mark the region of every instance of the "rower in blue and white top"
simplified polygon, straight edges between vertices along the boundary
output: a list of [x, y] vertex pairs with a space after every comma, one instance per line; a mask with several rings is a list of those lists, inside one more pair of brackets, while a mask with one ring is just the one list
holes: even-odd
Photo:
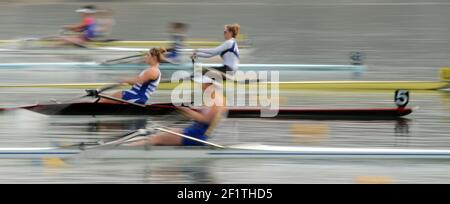
[[184, 48], [184, 41], [186, 37], [185, 34], [187, 30], [188, 26], [188, 25], [183, 23], [177, 22], [171, 22], [169, 26], [169, 32], [171, 35], [171, 47], [166, 50], [169, 51], [165, 54], [165, 58], [167, 62], [172, 63], [180, 63], [182, 60], [182, 55], [179, 51]]
[[231, 24], [229, 25], [225, 25], [224, 36], [225, 42], [219, 46], [215, 48], [209, 49], [196, 49], [194, 52], [193, 57], [202, 57], [207, 58], [220, 55], [223, 60], [223, 66], [219, 67], [212, 67], [209, 69], [214, 69], [219, 71], [223, 73], [230, 72], [232, 74], [239, 69], [239, 60], [240, 60], [238, 44], [235, 38], [238, 36], [240, 29], [240, 24]]
[[[131, 89], [114, 93], [112, 97], [130, 102], [139, 104], [144, 105], [148, 103], [153, 92], [155, 92], [158, 86], [161, 79], [161, 72], [159, 68], [159, 65], [163, 57], [166, 50], [162, 48], [152, 48], [145, 57], [145, 60], [150, 67], [140, 73], [139, 76], [132, 78], [123, 80], [121, 83], [126, 83], [132, 85]], [[117, 101], [111, 100], [105, 98], [101, 98], [100, 102], [113, 103], [122, 103]]]
[[[226, 106], [226, 102], [221, 89], [221, 84], [206, 76], [202, 76], [194, 78], [194, 82], [202, 84], [203, 101], [204, 102], [201, 108], [197, 110], [186, 107], [177, 107], [177, 110], [183, 115], [193, 120], [191, 124], [183, 129], [174, 129], [167, 131], [157, 133], [127, 144], [127, 146], [159, 145], [182, 146], [200, 146], [204, 145], [211, 135], [223, 117], [226, 116], [227, 111]], [[180, 134], [194, 138], [200, 141], [196, 141], [185, 137], [181, 137]], [[203, 141], [205, 142], [198, 142]]]

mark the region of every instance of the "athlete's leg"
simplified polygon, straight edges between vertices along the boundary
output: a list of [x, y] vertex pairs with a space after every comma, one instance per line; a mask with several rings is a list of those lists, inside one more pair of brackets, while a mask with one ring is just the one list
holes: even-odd
[[[97, 102], [102, 103], [123, 103], [118, 101], [117, 101], [104, 98], [99, 98], [101, 99]], [[110, 95], [115, 98], [122, 99], [123, 93], [123, 91], [120, 91], [116, 92], [114, 94]]]
[[[183, 141], [182, 137], [170, 133], [164, 132], [160, 132], [156, 134], [149, 136], [145, 139], [138, 141], [126, 144], [126, 146], [134, 146], [153, 145], [168, 145], [177, 146], [182, 145], [182, 141]], [[183, 132], [182, 131], [181, 129], [175, 129], [172, 131], [179, 133]]]

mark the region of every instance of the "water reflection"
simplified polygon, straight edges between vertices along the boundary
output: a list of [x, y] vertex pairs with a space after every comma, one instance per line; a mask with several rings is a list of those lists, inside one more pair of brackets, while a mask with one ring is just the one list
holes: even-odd
[[77, 122], [73, 121], [62, 122], [60, 121], [54, 122], [50, 122], [48, 126], [57, 127], [62, 127], [68, 131], [79, 130], [77, 131], [92, 132], [105, 132], [126, 131], [135, 130], [143, 128], [146, 128], [149, 123], [148, 118], [135, 118], [125, 119], [121, 119], [111, 120], [110, 119], [102, 120], [89, 120]]
[[189, 162], [187, 161], [178, 162], [174, 161], [165, 161], [163, 165], [159, 164], [153, 166], [148, 164], [144, 166], [143, 181], [145, 183], [206, 183], [204, 184], [212, 183], [216, 183], [214, 176], [210, 173], [212, 173], [211, 167], [215, 161], [213, 160], [189, 160]]

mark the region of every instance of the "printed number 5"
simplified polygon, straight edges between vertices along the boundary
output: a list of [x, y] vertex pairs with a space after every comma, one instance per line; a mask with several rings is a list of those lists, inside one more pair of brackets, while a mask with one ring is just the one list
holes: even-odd
[[407, 90], [396, 90], [395, 95], [395, 102], [398, 107], [404, 107], [408, 104], [409, 100], [409, 91]]

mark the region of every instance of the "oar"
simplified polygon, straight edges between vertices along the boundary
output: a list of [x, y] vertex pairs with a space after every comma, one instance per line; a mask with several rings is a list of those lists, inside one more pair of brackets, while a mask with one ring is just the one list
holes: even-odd
[[62, 32], [60, 31], [58, 34], [54, 35], [50, 35], [39, 37], [33, 37], [18, 39], [21, 41], [19, 42], [33, 41], [46, 40], [50, 40], [60, 37]]
[[[130, 142], [133, 142], [133, 139], [139, 136], [146, 136], [150, 134], [153, 130], [147, 128], [145, 129], [140, 129], [127, 133], [119, 138], [108, 142], [105, 142], [101, 140], [96, 142], [83, 142], [75, 144], [70, 145], [60, 146], [60, 148], [68, 148], [77, 147], [82, 150], [94, 149], [99, 148], [111, 146], [116, 146]], [[154, 128], [154, 129], [169, 133], [178, 136], [201, 143], [202, 143], [209, 146], [217, 148], [223, 149], [227, 148], [225, 146], [214, 143], [199, 139], [183, 134], [175, 132], [161, 125], [154, 125], [158, 127]]]
[[92, 149], [105, 147], [110, 146], [116, 146], [125, 143], [125, 142], [138, 136], [141, 136], [150, 134], [149, 130], [145, 129], [139, 129], [137, 130], [131, 131], [123, 135], [118, 139], [113, 140], [111, 141], [105, 142], [101, 140], [94, 142], [84, 142], [68, 145], [59, 146], [58, 148], [71, 148], [76, 147], [82, 150]]
[[123, 85], [120, 83], [115, 83], [117, 84], [113, 84], [105, 86], [99, 89], [89, 89], [85, 90], [86, 92], [86, 94], [77, 97], [69, 100], [64, 101], [67, 102], [82, 98], [87, 97], [101, 98], [105, 98], [110, 100], [128, 104], [144, 108], [147, 106], [140, 104], [124, 100], [120, 98], [118, 98], [111, 96], [103, 94], [101, 93], [103, 92], [117, 87]]
[[114, 84], [108, 85], [98, 89], [89, 89], [85, 90], [86, 92], [87, 93], [80, 96], [74, 97], [74, 98], [61, 101], [51, 100], [52, 102], [59, 103], [65, 103], [80, 99], [87, 97], [99, 97], [100, 94], [105, 91], [110, 90], [122, 85], [123, 84], [118, 83]]
[[[120, 138], [112, 141], [106, 142], [100, 141], [87, 143], [83, 142], [77, 144], [62, 146], [58, 148], [70, 148], [77, 147], [82, 150], [85, 150], [101, 148], [113, 146], [118, 146], [125, 143], [131, 142], [130, 140], [139, 136], [145, 136], [150, 134], [151, 130], [145, 129], [139, 129], [135, 131], [133, 131], [124, 135]], [[212, 147], [221, 149], [225, 149], [228, 147], [214, 143], [199, 139], [186, 135], [175, 132], [165, 128], [155, 128], [155, 129], [175, 135], [180, 137], [198, 142]]]
[[[54, 99], [50, 99], [50, 101], [51, 101], [58, 104], [66, 103], [87, 97], [101, 98], [105, 98], [111, 100], [137, 106], [144, 108], [147, 106], [140, 104], [128, 101], [110, 96], [102, 94], [102, 92], [115, 88], [122, 85], [121, 83], [115, 83], [117, 84], [113, 84], [105, 86], [99, 89], [89, 89], [85, 90], [86, 94], [69, 99], [61, 101], [57, 101]], [[7, 110], [13, 110], [17, 108], [15, 108], [11, 108]], [[35, 105], [37, 104], [32, 104]]]
[[66, 31], [62, 29], [60, 30], [59, 30], [58, 34], [54, 35], [51, 35], [39, 37], [34, 37], [22, 38], [18, 39], [18, 43], [20, 43], [32, 41], [42, 41], [49, 40], [47, 41], [53, 40], [60, 37], [60, 36], [65, 35], [67, 34], [63, 33]]
[[112, 63], [113, 62], [121, 61], [122, 60], [134, 58], [141, 57], [146, 54], [142, 53], [141, 53], [139, 54], [133, 55], [119, 58], [107, 60], [104, 61], [99, 63], [101, 65], [107, 65]]
[[122, 83], [117, 83], [109, 85], [103, 87], [99, 89], [98, 90], [99, 93], [101, 93], [108, 90], [113, 89], [117, 87], [122, 85]]
[[118, 146], [123, 144], [140, 140], [147, 138], [147, 136], [155, 132], [156, 128], [151, 128], [154, 127], [161, 127], [166, 128], [166, 126], [161, 125], [154, 121], [152, 121], [150, 127], [146, 127], [142, 129], [133, 130], [114, 138], [118, 138], [107, 142], [100, 140], [93, 142], [83, 142], [74, 144], [66, 145], [55, 145], [56, 147], [61, 148], [71, 148], [76, 147], [82, 150], [100, 148], [108, 146]]
[[[118, 58], [104, 61], [99, 64], [104, 65], [106, 65], [112, 63], [110, 62], [115, 62], [123, 60], [128, 59], [134, 58], [141, 57], [144, 55], [145, 55], [145, 50], [140, 49], [138, 50], [134, 50], [140, 52], [140, 54], [139, 54], [128, 56]], [[195, 50], [193, 49], [179, 49], [178, 52], [192, 52]], [[173, 48], [169, 48], [168, 51], [171, 50], [173, 50]], [[174, 64], [176, 64], [175, 62]]]
[[147, 135], [149, 134], [149, 131], [145, 129], [138, 129], [138, 130], [128, 133], [122, 137], [116, 140], [111, 141], [107, 142], [100, 141], [98, 145], [92, 146], [87, 146], [83, 147], [84, 151], [85, 149], [89, 149], [100, 148], [110, 146], [116, 146], [124, 143], [129, 140], [138, 136]]

